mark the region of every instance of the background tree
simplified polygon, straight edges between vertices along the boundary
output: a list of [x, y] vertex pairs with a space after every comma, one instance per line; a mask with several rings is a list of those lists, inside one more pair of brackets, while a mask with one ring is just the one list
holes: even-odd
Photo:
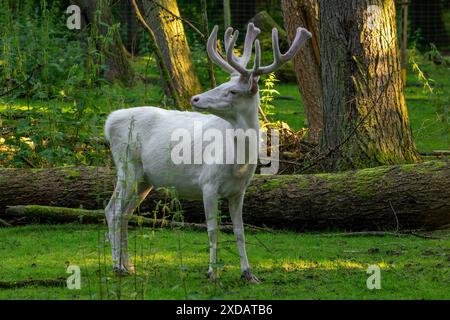
[[417, 162], [419, 158], [412, 135], [405, 102], [401, 77], [397, 38], [394, 0], [359, 0], [353, 1], [319, 0], [321, 66], [323, 90], [324, 124], [322, 144], [323, 149], [329, 151], [329, 169], [334, 170], [368, 167], [389, 164]]
[[411, 24], [411, 29], [410, 31], [412, 35], [416, 32], [418, 32], [420, 36], [419, 43], [427, 46], [432, 43], [438, 46], [448, 46], [449, 41], [449, 37], [445, 27], [444, 18], [444, 2], [450, 3], [447, 1], [439, 0], [414, 0], [410, 2]]
[[201, 86], [191, 58], [191, 52], [187, 40], [184, 28], [183, 23], [179, 18], [180, 14], [176, 0], [141, 0], [140, 5], [141, 11], [144, 16], [145, 21], [151, 29], [156, 41], [156, 45], [161, 53], [161, 57], [168, 71], [172, 85], [176, 92], [179, 98], [180, 108], [185, 108], [189, 107], [190, 98], [201, 91]]
[[223, 0], [224, 21], [224, 27], [227, 28], [231, 26], [231, 5], [230, 0]]
[[313, 36], [293, 59], [294, 68], [306, 115], [309, 129], [308, 136], [310, 141], [315, 143], [319, 142], [320, 134], [323, 127], [323, 115], [321, 102], [322, 100], [322, 87], [320, 75], [319, 31], [319, 24], [317, 0], [282, 0], [281, 3], [286, 30], [289, 41], [293, 40], [296, 33], [296, 29], [300, 26], [309, 30]]
[[[97, 39], [97, 47], [105, 57], [105, 64], [107, 68], [103, 75], [107, 80], [112, 81], [118, 80], [125, 85], [131, 85], [133, 82], [134, 74], [125, 53], [120, 33], [119, 28], [112, 28], [114, 23], [111, 8], [110, 0], [72, 0], [72, 3], [77, 5], [81, 8], [84, 24], [91, 28], [95, 25], [98, 31], [99, 35]], [[102, 37], [109, 37], [111, 40], [102, 41]], [[98, 18], [96, 18], [96, 12], [99, 12]]]
[[135, 14], [134, 9], [130, 0], [120, 0], [117, 12], [120, 14], [121, 27], [125, 32], [126, 36], [123, 40], [125, 48], [130, 52], [132, 56], [135, 56], [138, 52], [139, 47], [141, 39], [141, 31], [140, 26]]

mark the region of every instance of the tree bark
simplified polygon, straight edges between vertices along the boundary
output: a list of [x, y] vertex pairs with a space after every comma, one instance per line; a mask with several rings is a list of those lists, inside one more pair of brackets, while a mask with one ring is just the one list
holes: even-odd
[[323, 125], [322, 96], [322, 86], [320, 72], [319, 33], [319, 25], [317, 0], [282, 0], [281, 3], [284, 19], [285, 28], [290, 42], [295, 38], [297, 27], [304, 27], [312, 33], [312, 37], [293, 58], [293, 63], [298, 85], [301, 95], [308, 123], [308, 140], [313, 143], [318, 143]]
[[224, 28], [227, 29], [225, 28], [231, 27], [231, 5], [230, 0], [223, 0], [223, 4], [224, 20]]
[[[281, 228], [300, 231], [307, 230], [377, 230], [425, 228], [433, 229], [450, 224], [450, 161], [438, 161], [419, 164], [387, 166], [332, 174], [320, 174], [273, 176], [256, 176], [246, 193], [244, 208], [244, 221], [249, 224], [274, 228]], [[0, 214], [4, 213], [7, 206], [24, 205], [47, 205], [74, 208], [97, 209], [105, 207], [114, 189], [115, 175], [113, 169], [101, 167], [71, 167], [69, 168], [35, 169], [0, 169]], [[182, 201], [181, 204], [186, 222], [204, 222], [203, 206], [202, 201]], [[141, 206], [141, 212], [154, 210], [156, 201], [167, 201], [166, 195], [161, 191], [151, 193]], [[224, 214], [228, 211], [225, 204], [221, 209]]]
[[415, 147], [404, 98], [397, 38], [394, 0], [357, 0], [353, 1], [319, 0], [321, 70], [323, 93], [324, 126], [322, 144], [323, 151], [332, 150], [327, 166], [329, 170], [337, 171], [346, 169], [370, 167], [381, 165], [416, 162], [420, 159]]
[[181, 109], [189, 108], [189, 101], [192, 96], [201, 92], [201, 86], [191, 58], [191, 53], [185, 33], [183, 24], [181, 20], [177, 18], [180, 14], [176, 0], [140, 0], [142, 9], [141, 11], [144, 16], [146, 22], [152, 30], [156, 40], [156, 44], [160, 50], [164, 61], [170, 74], [171, 81], [178, 95]]
[[[97, 48], [102, 51], [105, 57], [105, 63], [107, 67], [107, 71], [103, 75], [107, 80], [112, 82], [118, 80], [123, 84], [128, 86], [132, 84], [134, 79], [134, 74], [127, 58], [121, 38], [120, 33], [118, 29], [108, 29], [114, 24], [111, 10], [109, 0], [73, 0], [72, 3], [79, 6], [83, 15], [84, 21], [86, 25], [91, 25], [95, 23], [100, 35], [105, 36], [109, 35], [112, 39], [111, 43], [108, 42], [105, 44], [98, 41]], [[101, 14], [99, 20], [95, 19], [96, 10], [100, 10]]]

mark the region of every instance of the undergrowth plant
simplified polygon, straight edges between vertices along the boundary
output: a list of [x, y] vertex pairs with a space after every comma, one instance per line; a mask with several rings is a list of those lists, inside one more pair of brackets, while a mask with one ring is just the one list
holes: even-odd
[[[107, 160], [107, 147], [95, 137], [102, 137], [103, 120], [108, 110], [102, 110], [99, 100], [104, 98], [101, 89], [103, 65], [102, 48], [110, 43], [111, 31], [100, 37], [95, 23], [89, 31], [78, 31], [68, 30], [66, 26], [66, 13], [58, 2], [43, 0], [36, 1], [28, 0], [17, 2], [0, 0], [0, 48], [1, 52], [0, 65], [0, 119], [2, 126], [0, 141], [0, 164], [5, 166], [22, 167], [45, 167], [63, 165], [91, 165], [96, 162], [95, 158]], [[116, 100], [109, 105], [121, 106], [120, 99], [112, 87], [108, 99]], [[84, 49], [83, 42], [89, 47]]]
[[260, 106], [263, 112], [266, 116], [270, 116], [274, 115], [274, 108], [273, 101], [276, 95], [280, 94], [275, 88], [276, 83], [280, 81], [276, 77], [275, 73], [270, 73], [263, 81], [263, 89], [259, 90], [261, 95], [260, 100]]
[[432, 45], [431, 50], [423, 55], [422, 56], [414, 46], [408, 51], [408, 60], [411, 65], [412, 70], [416, 76], [417, 79], [422, 86], [422, 90], [429, 98], [432, 103], [436, 108], [436, 113], [439, 119], [439, 121], [443, 123], [446, 133], [448, 146], [450, 146], [450, 130], [449, 119], [450, 97], [446, 95], [441, 84], [437, 83], [426, 73], [420, 65], [420, 60], [426, 57], [437, 59], [441, 56], [442, 61], [437, 65], [437, 68], [448, 68], [446, 62], [442, 57], [436, 46]]

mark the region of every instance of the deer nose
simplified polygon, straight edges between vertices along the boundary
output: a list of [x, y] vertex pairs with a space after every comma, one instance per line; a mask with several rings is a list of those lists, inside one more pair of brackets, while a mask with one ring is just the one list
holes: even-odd
[[198, 96], [193, 96], [191, 99], [191, 105], [194, 103], [196, 103], [200, 101], [200, 97]]

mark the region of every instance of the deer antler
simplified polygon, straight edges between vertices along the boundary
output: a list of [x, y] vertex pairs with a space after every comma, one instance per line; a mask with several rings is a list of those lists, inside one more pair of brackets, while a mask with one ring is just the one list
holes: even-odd
[[[263, 67], [259, 67], [259, 60], [258, 62], [258, 66], [254, 68], [253, 73], [254, 76], [259, 76], [264, 74], [268, 74], [273, 72], [279, 68], [285, 63], [289, 61], [298, 51], [303, 44], [312, 36], [310, 32], [303, 28], [299, 27], [297, 30], [296, 35], [289, 49], [285, 54], [281, 54], [279, 47], [278, 34], [278, 30], [275, 28], [272, 29], [272, 41], [274, 61], [271, 65]], [[255, 56], [259, 55], [260, 51], [259, 40], [255, 44]]]
[[[260, 34], [261, 30], [259, 28], [255, 27], [253, 23], [249, 23], [247, 27], [246, 37], [245, 40], [244, 45], [244, 49], [243, 53], [241, 57], [237, 59], [239, 63], [240, 64], [245, 67], [248, 63], [250, 60], [252, 52], [253, 44], [253, 43], [256, 39], [256, 37]], [[225, 35], [225, 47], [227, 51], [230, 44], [231, 36], [234, 30], [230, 27], [226, 30]]]
[[217, 50], [217, 39], [218, 27], [219, 26], [215, 25], [208, 39], [207, 44], [207, 51], [208, 55], [213, 62], [214, 62], [225, 71], [229, 73], [234, 73], [236, 72], [222, 57]]
[[[227, 72], [232, 73], [236, 73], [241, 71], [238, 71], [244, 69], [250, 60], [252, 52], [253, 43], [260, 32], [261, 32], [259, 28], [255, 27], [253, 23], [249, 23], [247, 27], [247, 31], [245, 40], [244, 45], [244, 50], [242, 56], [239, 58], [236, 57], [236, 63], [241, 66], [237, 68], [229, 63], [229, 59], [225, 60], [217, 50], [217, 40], [218, 26], [215, 26], [208, 40], [207, 47], [207, 51], [210, 58], [220, 67]], [[224, 40], [226, 53], [230, 45], [233, 32], [233, 28], [229, 27], [225, 32]], [[234, 41], [232, 50], [234, 50], [234, 46], [236, 41]]]
[[[218, 26], [215, 26], [208, 40], [207, 49], [210, 58], [226, 71], [230, 73], [239, 73], [245, 76], [258, 76], [271, 73], [279, 68], [293, 57], [304, 43], [311, 37], [311, 33], [303, 28], [299, 27], [295, 37], [288, 51], [284, 54], [280, 53], [279, 45], [278, 32], [276, 28], [272, 29], [273, 52], [274, 60], [271, 65], [261, 67], [261, 50], [259, 40], [255, 40], [261, 29], [255, 27], [253, 23], [250, 23], [247, 28], [247, 32], [245, 41], [243, 55], [239, 58], [234, 55], [234, 49], [239, 33], [236, 29], [233, 33], [233, 28], [228, 28], [225, 33], [225, 37], [226, 61], [217, 51], [217, 38]], [[253, 42], [255, 43], [255, 57], [253, 69], [247, 69], [246, 67], [251, 57]]]

